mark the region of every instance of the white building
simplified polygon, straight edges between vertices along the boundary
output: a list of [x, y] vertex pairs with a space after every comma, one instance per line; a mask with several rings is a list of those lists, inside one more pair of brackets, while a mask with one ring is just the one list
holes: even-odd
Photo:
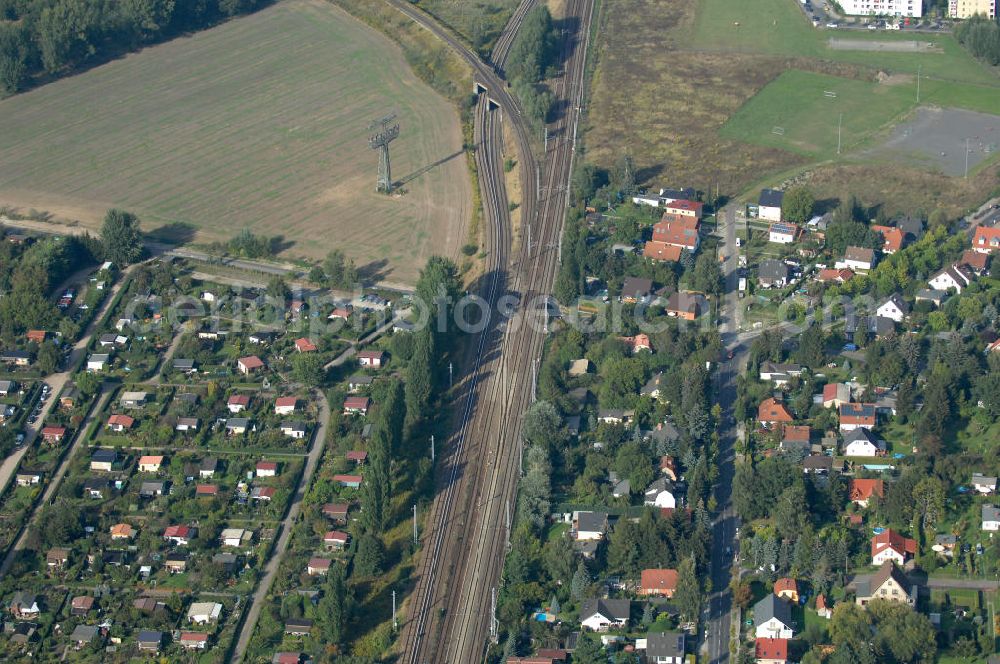
[[840, 5], [846, 15], [854, 15], [891, 16], [906, 17], [922, 17], [923, 0], [841, 0]]
[[898, 323], [903, 321], [903, 320], [909, 312], [909, 307], [899, 294], [893, 294], [881, 305], [877, 309], [877, 315], [881, 317], [890, 319]]
[[762, 220], [777, 222], [781, 222], [782, 216], [783, 192], [778, 190], [768, 189], [763, 189], [758, 200], [758, 218]]
[[954, 265], [946, 268], [933, 276], [927, 283], [935, 290], [946, 291], [953, 288], [958, 294], [972, 282], [972, 277], [964, 268]]
[[966, 19], [978, 14], [993, 19], [996, 17], [996, 0], [949, 0], [949, 15], [951, 18]]

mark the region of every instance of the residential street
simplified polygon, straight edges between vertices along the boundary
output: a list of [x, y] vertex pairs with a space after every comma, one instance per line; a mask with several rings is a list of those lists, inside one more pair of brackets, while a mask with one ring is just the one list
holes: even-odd
[[239, 637], [228, 661], [235, 663], [242, 661], [255, 627], [290, 541], [291, 534], [302, 508], [302, 502], [324, 451], [330, 415], [329, 403], [323, 393], [318, 390], [313, 394], [320, 402], [319, 425], [305, 467], [287, 513], [279, 528], [278, 538], [264, 568], [264, 574], [258, 583], [249, 608], [244, 615], [240, 627]]

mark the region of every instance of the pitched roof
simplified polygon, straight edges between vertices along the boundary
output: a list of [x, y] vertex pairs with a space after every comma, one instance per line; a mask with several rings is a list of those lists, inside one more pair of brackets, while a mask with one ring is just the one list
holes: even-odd
[[767, 659], [788, 660], [789, 639], [773, 638], [757, 638], [755, 641], [755, 656], [757, 660]]
[[827, 383], [823, 388], [823, 400], [824, 402], [836, 400], [849, 401], [850, 397], [850, 390], [849, 386], [843, 383]]
[[753, 610], [755, 626], [758, 626], [773, 618], [775, 618], [785, 625], [791, 627], [791, 605], [788, 601], [773, 594], [768, 594], [755, 605]]
[[131, 428], [135, 421], [131, 416], [120, 414], [114, 414], [109, 418], [108, 423], [109, 426], [121, 426], [125, 428]]
[[643, 569], [641, 573], [640, 587], [644, 590], [651, 591], [657, 591], [665, 593], [671, 593], [676, 589], [678, 576], [677, 570], [673, 569]]
[[248, 369], [254, 369], [263, 367], [264, 365], [263, 361], [255, 355], [244, 357], [238, 360], [239, 364], [240, 364]]
[[772, 259], [768, 259], [761, 262], [758, 267], [758, 277], [762, 280], [787, 280], [789, 273], [788, 266], [782, 261]]
[[889, 548], [901, 554], [905, 554], [916, 555], [917, 551], [916, 540], [904, 537], [903, 535], [891, 529], [886, 529], [881, 533], [873, 536], [871, 542], [871, 551], [873, 556], [884, 549]]
[[866, 403], [849, 403], [843, 404], [839, 407], [839, 414], [841, 423], [857, 423], [870, 422], [874, 423], [876, 415], [874, 404]]
[[297, 403], [297, 398], [293, 396], [286, 396], [284, 397], [279, 397], [276, 399], [275, 406], [280, 408], [281, 407], [290, 407], [294, 408]]
[[817, 279], [824, 282], [831, 281], [845, 282], [853, 278], [854, 272], [847, 268], [838, 269], [832, 268], [827, 268], [819, 271]]
[[865, 247], [848, 246], [845, 251], [845, 260], [849, 260], [859, 262], [871, 263], [874, 259], [874, 252], [871, 248]]
[[237, 405], [248, 406], [250, 402], [250, 396], [246, 394], [232, 394], [229, 398], [226, 405]]
[[901, 249], [904, 239], [904, 235], [901, 229], [895, 227], [874, 225], [870, 228], [881, 235], [883, 241], [883, 245], [882, 249], [883, 253], [893, 253]]
[[598, 613], [603, 616], [612, 620], [620, 621], [629, 619], [630, 615], [631, 602], [627, 599], [587, 599], [582, 603], [579, 614], [581, 620], [584, 620]]
[[958, 264], [970, 267], [975, 271], [982, 272], [987, 268], [990, 260], [990, 254], [979, 252], [971, 249], [964, 251]]
[[786, 577], [777, 579], [774, 585], [773, 592], [778, 595], [781, 592], [798, 592], [797, 581], [793, 578]]
[[891, 303], [903, 313], [905, 314], [909, 312], [910, 308], [908, 304], [899, 293], [894, 293], [889, 296], [884, 304]]
[[[868, 583], [869, 592], [873, 594], [887, 582], [891, 578], [902, 587], [904, 591], [909, 592], [911, 585], [909, 581], [906, 577], [896, 566], [892, 561], [886, 561], [881, 565], [879, 569], [871, 578]], [[859, 595], [862, 589], [859, 586]]]
[[972, 243], [973, 247], [983, 249], [990, 250], [1000, 248], [1000, 226], [992, 227], [988, 227], [980, 225], [976, 227]]
[[785, 406], [771, 397], [761, 402], [758, 411], [758, 420], [762, 422], [790, 422], [794, 419]]
[[650, 294], [653, 289], [652, 281], [648, 279], [633, 277], [627, 277], [623, 283], [621, 293], [622, 297], [631, 298], [641, 298]]
[[782, 207], [784, 191], [766, 188], [761, 191], [758, 202], [760, 206], [775, 207]]
[[880, 479], [851, 479], [849, 482], [849, 498], [853, 501], [868, 500], [874, 495], [884, 497], [884, 481]]
[[317, 347], [310, 339], [306, 338], [295, 339], [295, 346], [298, 351], [303, 352], [309, 352], [316, 351]]
[[657, 633], [651, 632], [646, 635], [646, 652], [647, 658], [671, 657], [680, 658], [684, 656], [685, 648], [685, 634], [682, 632], [661, 632]]
[[783, 427], [783, 442], [803, 442], [807, 443], [810, 441], [811, 429], [808, 425], [793, 425], [785, 424]]
[[671, 245], [664, 242], [650, 240], [645, 243], [643, 251], [643, 257], [651, 259], [665, 261], [679, 261], [681, 257], [682, 248], [676, 245]]

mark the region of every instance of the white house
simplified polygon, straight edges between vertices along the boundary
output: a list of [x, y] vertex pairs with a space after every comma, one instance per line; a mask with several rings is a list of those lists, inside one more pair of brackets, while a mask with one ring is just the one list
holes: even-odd
[[1000, 508], [990, 505], [982, 505], [982, 520], [981, 529], [985, 531], [1000, 531]]
[[778, 190], [770, 189], [763, 189], [758, 200], [758, 218], [766, 221], [781, 222], [782, 216], [783, 192]]
[[580, 610], [580, 621], [583, 628], [596, 632], [604, 632], [611, 628], [620, 628], [626, 626], [630, 617], [630, 599], [590, 599], [584, 601]]
[[878, 316], [890, 319], [898, 323], [903, 321], [910, 310], [909, 306], [897, 292], [888, 298], [883, 304], [879, 306], [876, 312]]
[[956, 264], [946, 268], [934, 275], [927, 283], [935, 290], [947, 291], [952, 288], [958, 293], [971, 284], [972, 280], [972, 275], [963, 267]]
[[290, 396], [285, 397], [280, 397], [276, 400], [274, 410], [275, 414], [282, 415], [286, 415], [294, 413], [296, 409], [297, 403], [296, 397]]
[[844, 455], [850, 457], [877, 457], [882, 449], [881, 443], [865, 428], [859, 427], [854, 429], [847, 433], [844, 439]]
[[220, 618], [223, 606], [219, 603], [211, 602], [197, 602], [192, 604], [188, 611], [187, 616], [188, 620], [196, 624], [206, 624], [212, 622], [216, 622]]
[[974, 473], [972, 476], [972, 485], [979, 494], [987, 495], [994, 493], [997, 487], [997, 477], [985, 476], [979, 473]]
[[110, 358], [109, 354], [101, 354], [95, 353], [88, 358], [87, 365], [87, 371], [96, 372], [103, 371]]
[[241, 546], [245, 539], [249, 539], [248, 534], [251, 532], [241, 528], [227, 528], [222, 530], [220, 537], [221, 542], [225, 546], [237, 547]]
[[902, 566], [917, 554], [917, 545], [915, 539], [907, 538], [891, 529], [887, 529], [871, 538], [872, 565], [881, 567], [885, 562], [890, 561]]
[[591, 512], [575, 512], [573, 516], [577, 541], [594, 541], [603, 539], [608, 529], [608, 514], [601, 512]]
[[870, 248], [865, 247], [847, 246], [845, 253], [844, 260], [834, 264], [837, 269], [846, 268], [857, 271], [866, 271], [871, 270], [874, 264], [874, 251]]
[[791, 605], [787, 599], [777, 597], [774, 593], [769, 593], [755, 605], [753, 611], [756, 638], [772, 638], [791, 639], [794, 635], [794, 630], [792, 626]]
[[798, 232], [798, 228], [793, 224], [775, 222], [769, 225], [769, 243], [790, 244], [795, 242]]
[[677, 507], [676, 499], [673, 493], [673, 486], [669, 479], [662, 477], [657, 479], [646, 489], [644, 497], [644, 505], [673, 509]]

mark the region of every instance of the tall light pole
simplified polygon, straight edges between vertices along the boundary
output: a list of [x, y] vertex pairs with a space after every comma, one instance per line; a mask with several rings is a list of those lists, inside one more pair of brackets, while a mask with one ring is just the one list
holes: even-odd
[[965, 174], [964, 176], [966, 180], [968, 176], [969, 164], [969, 155], [970, 151], [969, 144], [969, 140], [967, 137], [966, 141], [965, 154]]
[[838, 141], [837, 154], [839, 155], [841, 154], [842, 138], [842, 123], [843, 113], [840, 113], [838, 121]]
[[918, 69], [916, 83], [916, 103], [919, 104], [920, 102], [920, 85], [921, 71], [922, 65], [918, 65]]
[[417, 507], [414, 503], [412, 507], [413, 515], [413, 542], [415, 546], [418, 542], [417, 519]]

